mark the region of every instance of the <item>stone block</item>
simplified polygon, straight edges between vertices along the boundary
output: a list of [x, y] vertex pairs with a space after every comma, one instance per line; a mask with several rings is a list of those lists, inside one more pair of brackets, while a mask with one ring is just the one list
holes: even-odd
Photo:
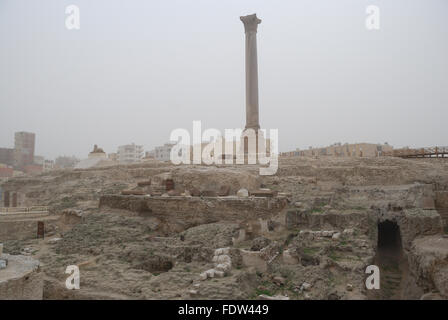
[[289, 250], [284, 250], [282, 255], [283, 263], [287, 265], [291, 265], [298, 264], [298, 259], [292, 256]]
[[201, 194], [199, 190], [197, 188], [193, 187], [189, 190], [191, 196], [195, 197], [199, 197]]
[[180, 192], [176, 190], [170, 190], [166, 193], [170, 196], [180, 196]]
[[227, 248], [219, 248], [215, 250], [214, 254], [215, 256], [224, 255], [228, 255], [230, 252], [230, 248], [226, 247]]
[[214, 278], [215, 274], [215, 269], [210, 269], [204, 272], [206, 273], [208, 278]]
[[214, 276], [218, 278], [222, 278], [226, 275], [225, 274], [224, 272], [219, 270], [215, 270], [214, 275], [216, 275]]
[[217, 193], [213, 190], [205, 190], [201, 191], [200, 195], [204, 197], [216, 197], [217, 195]]
[[301, 286], [300, 291], [307, 291], [311, 288], [311, 284], [310, 284], [306, 282], [304, 282]]
[[229, 263], [219, 263], [221, 264], [217, 264], [216, 269], [217, 270], [225, 272], [227, 272], [231, 270], [231, 264]]
[[340, 232], [337, 232], [333, 234], [332, 239], [336, 240], [340, 238], [341, 234]]
[[250, 196], [249, 195], [249, 193], [247, 189], [243, 188], [239, 190], [238, 189], [237, 195], [238, 197], [242, 197], [242, 198]]
[[272, 190], [266, 189], [261, 189], [253, 191], [250, 192], [251, 196], [260, 197], [273, 197], [277, 195], [277, 192]]
[[221, 186], [218, 193], [219, 196], [228, 196], [230, 193], [230, 187], [228, 186]]
[[231, 259], [230, 256], [226, 255], [221, 255], [217, 256], [214, 257], [217, 257], [215, 262], [220, 263], [231, 263]]
[[422, 198], [422, 208], [425, 210], [431, 210], [435, 209], [435, 202], [433, 198], [428, 196]]
[[121, 194], [124, 195], [145, 195], [146, 193], [145, 191], [141, 190], [122, 190]]
[[140, 187], [149, 186], [151, 185], [151, 180], [149, 179], [150, 180], [142, 181], [141, 181], [136, 184]]
[[290, 300], [290, 298], [286, 296], [280, 295], [270, 296], [263, 294], [258, 296], [258, 300]]

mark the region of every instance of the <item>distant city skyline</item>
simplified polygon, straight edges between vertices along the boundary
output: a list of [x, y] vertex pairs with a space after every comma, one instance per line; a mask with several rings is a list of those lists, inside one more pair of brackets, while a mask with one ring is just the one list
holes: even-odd
[[[117, 152], [118, 146], [134, 143], [148, 151], [169, 141], [170, 132], [177, 128], [191, 129], [192, 120], [201, 120], [205, 128], [245, 128], [244, 31], [239, 16], [255, 13], [263, 20], [258, 29], [258, 56], [260, 124], [263, 129], [279, 128], [279, 151], [328, 146], [334, 143], [388, 143], [395, 147], [417, 147], [447, 145], [448, 128], [444, 120], [448, 118], [448, 42], [447, 1], [443, 0], [396, 0], [392, 2], [340, 0], [270, 1], [188, 1], [171, 0], [155, 2], [103, 0], [45, 1], [3, 0], [0, 6], [0, 148], [13, 148], [15, 132], [23, 131], [36, 133], [35, 154], [50, 159], [65, 155], [86, 158], [95, 143], [107, 153]], [[65, 8], [71, 3], [80, 7], [81, 29], [68, 31], [65, 26]], [[365, 26], [367, 5], [377, 5], [381, 13], [381, 30], [367, 30]]]

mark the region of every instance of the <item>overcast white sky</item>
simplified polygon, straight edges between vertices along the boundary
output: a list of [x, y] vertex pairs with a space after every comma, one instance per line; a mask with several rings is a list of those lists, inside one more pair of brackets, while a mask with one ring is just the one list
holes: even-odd
[[[52, 158], [64, 154], [86, 157], [96, 143], [107, 152], [115, 152], [118, 145], [134, 142], [148, 149], [168, 141], [171, 130], [178, 128], [192, 129], [192, 120], [201, 120], [204, 128], [242, 128], [245, 120], [244, 29], [238, 16], [255, 13], [262, 19], [258, 32], [260, 123], [263, 128], [279, 128], [280, 150], [287, 151], [310, 146], [323, 146], [338, 142], [390, 142], [394, 147], [448, 145], [448, 1], [444, 0], [224, 0], [157, 0], [151, 1], [119, 0], [0, 0], [0, 147], [13, 147], [14, 131], [36, 132], [36, 154]], [[81, 12], [81, 30], [71, 32], [65, 28], [65, 6], [77, 4]], [[369, 31], [365, 27], [367, 5], [377, 5], [381, 11], [381, 30]]]

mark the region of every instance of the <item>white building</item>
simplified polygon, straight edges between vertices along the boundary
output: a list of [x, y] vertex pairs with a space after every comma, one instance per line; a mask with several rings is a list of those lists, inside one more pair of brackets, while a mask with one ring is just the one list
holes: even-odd
[[42, 156], [35, 155], [34, 158], [34, 164], [37, 165], [43, 166], [44, 164], [45, 158]]
[[55, 162], [53, 160], [45, 159], [43, 163], [43, 170], [45, 171], [49, 171], [53, 169], [54, 167]]
[[117, 156], [118, 154], [118, 161], [121, 163], [129, 163], [140, 162], [143, 156], [143, 146], [132, 143], [133, 144], [119, 146], [118, 149]]
[[162, 146], [155, 147], [154, 151], [150, 151], [154, 153], [152, 154], [155, 159], [161, 161], [170, 161], [170, 156], [171, 150], [175, 144], [167, 143], [166, 143]]

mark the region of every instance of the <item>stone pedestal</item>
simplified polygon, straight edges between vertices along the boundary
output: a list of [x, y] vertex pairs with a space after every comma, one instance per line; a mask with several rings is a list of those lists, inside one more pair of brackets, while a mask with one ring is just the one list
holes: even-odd
[[253, 158], [255, 162], [253, 163], [258, 163], [261, 157], [266, 157], [266, 152], [267, 142], [264, 136], [263, 131], [250, 128], [246, 128], [243, 132], [241, 138], [240, 144], [240, 148], [239, 152], [243, 155], [245, 160], [244, 163], [252, 163], [249, 159]]

